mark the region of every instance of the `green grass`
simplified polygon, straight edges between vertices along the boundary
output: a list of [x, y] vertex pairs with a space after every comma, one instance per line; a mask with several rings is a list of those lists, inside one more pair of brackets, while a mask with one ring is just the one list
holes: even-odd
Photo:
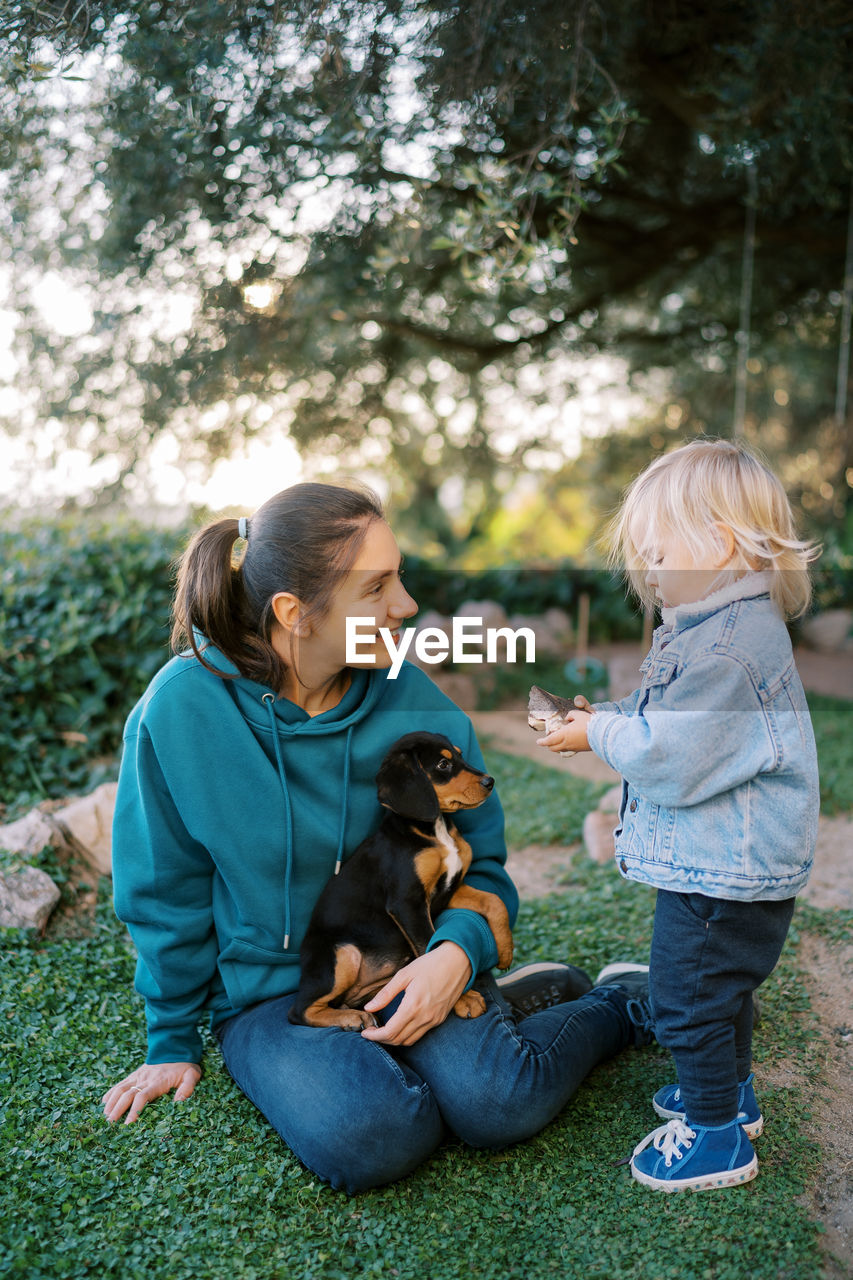
[[808, 694], [808, 701], [818, 749], [821, 791], [821, 809], [826, 815], [853, 811], [853, 736], [850, 732], [851, 701], [815, 694]]
[[[350, 1200], [306, 1173], [230, 1081], [214, 1048], [208, 1048], [203, 1083], [183, 1105], [164, 1099], [146, 1109], [137, 1125], [110, 1127], [102, 1118], [99, 1101], [106, 1088], [137, 1062], [142, 1044], [141, 1010], [132, 992], [133, 950], [103, 891], [91, 936], [37, 943], [23, 935], [9, 935], [0, 966], [0, 1124], [4, 1174], [0, 1188], [0, 1273], [40, 1280], [91, 1275], [144, 1280], [265, 1280], [378, 1276], [422, 1280], [560, 1276], [634, 1280], [794, 1280], [819, 1274], [819, 1236], [800, 1198], [814, 1181], [820, 1154], [803, 1134], [803, 1096], [797, 1089], [760, 1088], [768, 1128], [758, 1147], [762, 1173], [749, 1187], [716, 1195], [663, 1197], [635, 1185], [618, 1161], [656, 1123], [648, 1098], [672, 1074], [667, 1055], [655, 1047], [628, 1053], [597, 1069], [558, 1119], [532, 1140], [499, 1154], [478, 1154], [450, 1142], [407, 1181]], [[520, 958], [565, 957], [591, 968], [613, 958], [643, 958], [648, 952], [652, 894], [578, 858], [570, 874], [576, 891], [523, 905], [515, 937]], [[756, 1066], [782, 1058], [813, 1074], [819, 1072], [821, 1042], [800, 980], [795, 930], [778, 969], [766, 985], [756, 1047]], [[850, 920], [837, 920], [837, 936], [850, 937]]]
[[[820, 1081], [828, 1031], [818, 1026], [810, 1008], [797, 948], [807, 931], [840, 945], [853, 938], [853, 914], [800, 907], [780, 964], [762, 990], [763, 1020], [755, 1036], [756, 1073], [767, 1127], [757, 1146], [761, 1169], [756, 1182], [723, 1194], [662, 1196], [636, 1185], [618, 1161], [656, 1124], [649, 1097], [673, 1075], [668, 1055], [655, 1046], [626, 1054], [596, 1070], [560, 1116], [542, 1134], [505, 1152], [482, 1155], [451, 1141], [408, 1180], [352, 1199], [331, 1191], [305, 1171], [231, 1082], [214, 1047], [208, 1045], [203, 1083], [186, 1103], [163, 1100], [147, 1108], [136, 1126], [107, 1126], [99, 1102], [107, 1088], [142, 1059], [142, 1007], [132, 991], [134, 959], [131, 943], [113, 915], [104, 881], [91, 934], [72, 938], [57, 926], [44, 941], [9, 931], [0, 958], [0, 1274], [45, 1280], [94, 1276], [131, 1280], [326, 1280], [371, 1276], [410, 1280], [548, 1280], [744, 1280], [800, 1280], [821, 1275], [820, 1231], [809, 1210], [810, 1191], [818, 1185], [821, 1155], [805, 1133], [808, 1097], [799, 1084], [771, 1087], [764, 1073], [784, 1059], [787, 1078]], [[646, 959], [654, 894], [577, 855], [571, 860], [566, 893], [523, 904], [516, 930], [516, 957], [567, 959], [593, 970], [611, 959]], [[584, 814], [602, 788], [487, 749], [506, 806], [510, 844], [576, 842]], [[826, 765], [850, 752], [842, 727], [843, 703], [815, 698], [813, 710], [830, 806], [853, 809], [844, 767], [831, 774]]]
[[533, 843], [570, 845], [581, 839], [584, 817], [608, 788], [607, 784], [590, 783], [528, 759], [503, 753], [493, 747], [491, 739], [485, 739], [484, 750], [487, 767], [494, 776], [505, 812], [508, 847], [518, 849]]

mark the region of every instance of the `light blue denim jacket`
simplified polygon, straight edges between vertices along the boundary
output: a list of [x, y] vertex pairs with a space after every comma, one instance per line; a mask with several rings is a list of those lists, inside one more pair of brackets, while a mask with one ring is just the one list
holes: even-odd
[[796, 895], [806, 883], [814, 856], [819, 804], [817, 760], [812, 726], [784, 620], [769, 595], [770, 572], [750, 574], [697, 603], [663, 610], [663, 625], [655, 631], [652, 648], [643, 663], [641, 687], [621, 702], [596, 703], [587, 733], [591, 748], [623, 777], [623, 792], [616, 837], [616, 859], [622, 875], [663, 889], [737, 900], [784, 899]]

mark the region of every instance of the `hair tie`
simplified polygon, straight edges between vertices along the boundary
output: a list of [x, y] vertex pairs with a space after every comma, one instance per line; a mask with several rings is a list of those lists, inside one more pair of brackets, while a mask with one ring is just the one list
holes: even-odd
[[246, 541], [248, 537], [248, 525], [247, 518], [244, 516], [239, 518], [238, 523], [238, 537]]

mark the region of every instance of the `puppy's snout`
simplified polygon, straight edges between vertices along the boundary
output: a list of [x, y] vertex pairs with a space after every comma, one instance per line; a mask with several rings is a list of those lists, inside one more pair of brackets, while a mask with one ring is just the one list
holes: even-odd
[[491, 792], [495, 784], [495, 780], [492, 776], [484, 775], [480, 780], [481, 785], [487, 793]]

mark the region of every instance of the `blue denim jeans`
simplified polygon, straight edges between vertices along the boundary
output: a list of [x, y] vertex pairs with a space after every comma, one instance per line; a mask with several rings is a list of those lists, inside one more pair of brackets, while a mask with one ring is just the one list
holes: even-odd
[[777, 964], [793, 914], [795, 899], [743, 902], [658, 890], [650, 958], [650, 996], [656, 1039], [673, 1053], [683, 1103], [689, 1122], [711, 1126], [729, 1123], [737, 1116], [737, 1084], [745, 1080], [751, 1069], [753, 992], [769, 975]]
[[[220, 1025], [217, 1032], [226, 1066], [233, 1079], [305, 1165], [332, 1186], [354, 1193], [398, 1179], [415, 1169], [449, 1133], [478, 1148], [497, 1149], [533, 1135], [558, 1113], [593, 1067], [634, 1042], [625, 993], [616, 987], [596, 988], [578, 1000], [541, 1011], [516, 1023], [490, 976], [475, 984], [486, 998], [487, 1010], [477, 1019], [462, 1019], [453, 1014], [411, 1046], [389, 1050], [350, 1031], [333, 1028], [315, 1029], [288, 1022], [291, 994], [250, 1007]], [[382, 1013], [389, 1018], [397, 1002]]]

